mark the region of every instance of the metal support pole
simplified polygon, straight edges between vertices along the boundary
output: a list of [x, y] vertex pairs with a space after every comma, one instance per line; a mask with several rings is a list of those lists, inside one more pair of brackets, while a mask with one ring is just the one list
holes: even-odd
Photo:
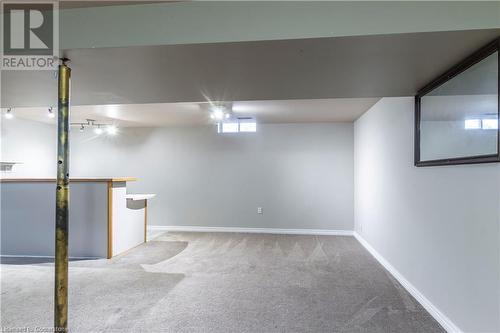
[[63, 58], [59, 66], [58, 75], [58, 120], [57, 173], [56, 203], [55, 248], [55, 283], [54, 306], [54, 332], [67, 332], [68, 312], [68, 255], [69, 199], [69, 105], [70, 78], [71, 70], [66, 64], [68, 59]]

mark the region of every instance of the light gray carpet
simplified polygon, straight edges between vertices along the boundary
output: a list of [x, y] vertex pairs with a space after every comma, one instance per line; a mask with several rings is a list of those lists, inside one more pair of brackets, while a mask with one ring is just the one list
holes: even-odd
[[[353, 237], [207, 233], [168, 233], [111, 260], [74, 261], [70, 263], [70, 304], [69, 325], [72, 332], [369, 332], [445, 332], [436, 322]], [[53, 268], [52, 263], [31, 260], [5, 259], [1, 267], [1, 327], [48, 327], [52, 326]]]

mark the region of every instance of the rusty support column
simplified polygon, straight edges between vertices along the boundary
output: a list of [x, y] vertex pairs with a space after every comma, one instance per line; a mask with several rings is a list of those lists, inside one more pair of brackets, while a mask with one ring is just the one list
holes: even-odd
[[66, 332], [68, 319], [68, 245], [69, 223], [69, 119], [70, 79], [71, 69], [65, 64], [69, 59], [62, 58], [58, 71], [58, 121], [57, 170], [56, 205], [55, 238], [55, 282], [54, 305], [54, 332]]

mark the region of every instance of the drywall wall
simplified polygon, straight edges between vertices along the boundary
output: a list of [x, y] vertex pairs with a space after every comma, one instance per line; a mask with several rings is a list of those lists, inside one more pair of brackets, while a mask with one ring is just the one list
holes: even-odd
[[23, 163], [13, 167], [13, 172], [8, 174], [2, 173], [2, 176], [9, 177], [55, 177], [57, 167], [56, 163], [57, 153], [57, 134], [55, 125], [51, 125], [14, 118], [6, 121], [3, 117], [0, 120], [0, 161], [17, 162]]
[[[353, 123], [326, 123], [322, 124], [270, 124], [260, 125], [257, 133], [217, 135], [214, 126], [175, 128], [122, 128], [116, 137], [103, 136], [99, 137], [88, 131], [81, 133], [75, 127], [71, 134], [71, 153], [70, 164], [71, 176], [78, 177], [93, 176], [136, 176], [140, 181], [129, 183], [129, 191], [136, 193], [157, 193], [157, 197], [152, 199], [148, 207], [149, 223], [155, 225], [240, 227], [310, 229], [353, 230]], [[55, 151], [49, 151], [55, 141], [55, 126], [46, 134], [46, 125], [37, 130], [33, 129], [34, 123], [28, 122], [26, 128], [9, 129], [12, 123], [5, 121], [4, 127], [9, 135], [2, 139], [2, 147], [12, 145], [12, 151], [16, 150], [15, 146], [25, 146], [47, 144], [43, 151], [49, 154], [36, 160], [36, 165], [44, 168], [37, 169], [33, 159], [21, 154], [15, 156], [28, 161], [21, 176], [54, 176]], [[45, 133], [46, 139], [33, 134], [29, 137], [37, 142], [19, 139], [29, 130], [33, 133]], [[257, 207], [263, 207], [263, 214], [257, 214]], [[28, 154], [31, 150], [20, 148]]]
[[[124, 129], [117, 138], [91, 140], [86, 133], [73, 135], [72, 154], [72, 172], [76, 175], [127, 175], [139, 177], [140, 181], [130, 187], [132, 191], [157, 193], [158, 197], [150, 202], [149, 214], [151, 224], [161, 225], [290, 228], [353, 229], [353, 124], [289, 124], [283, 125], [260, 125], [257, 134], [219, 135], [212, 126], [206, 127], [160, 129]], [[263, 214], [257, 214], [257, 207], [263, 207]]]
[[499, 322], [500, 258], [499, 234], [500, 214], [500, 165], [492, 164], [418, 168], [413, 166], [413, 125], [414, 113], [413, 98], [383, 98], [359, 119], [355, 123], [355, 230], [400, 273], [461, 330], [468, 332], [498, 332], [500, 328]]

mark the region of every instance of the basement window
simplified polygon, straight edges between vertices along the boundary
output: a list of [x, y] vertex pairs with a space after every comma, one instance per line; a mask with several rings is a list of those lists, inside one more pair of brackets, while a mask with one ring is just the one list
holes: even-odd
[[466, 119], [465, 122], [465, 129], [471, 130], [474, 129], [481, 129], [481, 120], [479, 119]]
[[498, 130], [498, 119], [496, 118], [492, 119], [483, 119], [482, 122], [482, 129], [485, 130]]
[[218, 123], [217, 125], [218, 133], [249, 133], [257, 131], [257, 126], [256, 122], [254, 118], [246, 117], [240, 117], [242, 118], [231, 119], [227, 121]]
[[486, 118], [484, 119], [469, 119], [465, 120], [465, 129], [468, 130], [480, 130], [478, 129], [487, 130], [498, 130], [498, 119], [494, 118]]
[[256, 124], [255, 120], [249, 119], [251, 120], [240, 120], [239, 125], [239, 131], [242, 132], [256, 132]]
[[239, 127], [238, 129], [239, 124], [234, 122], [225, 122], [223, 123], [222, 124], [222, 133], [238, 133], [239, 131]]

